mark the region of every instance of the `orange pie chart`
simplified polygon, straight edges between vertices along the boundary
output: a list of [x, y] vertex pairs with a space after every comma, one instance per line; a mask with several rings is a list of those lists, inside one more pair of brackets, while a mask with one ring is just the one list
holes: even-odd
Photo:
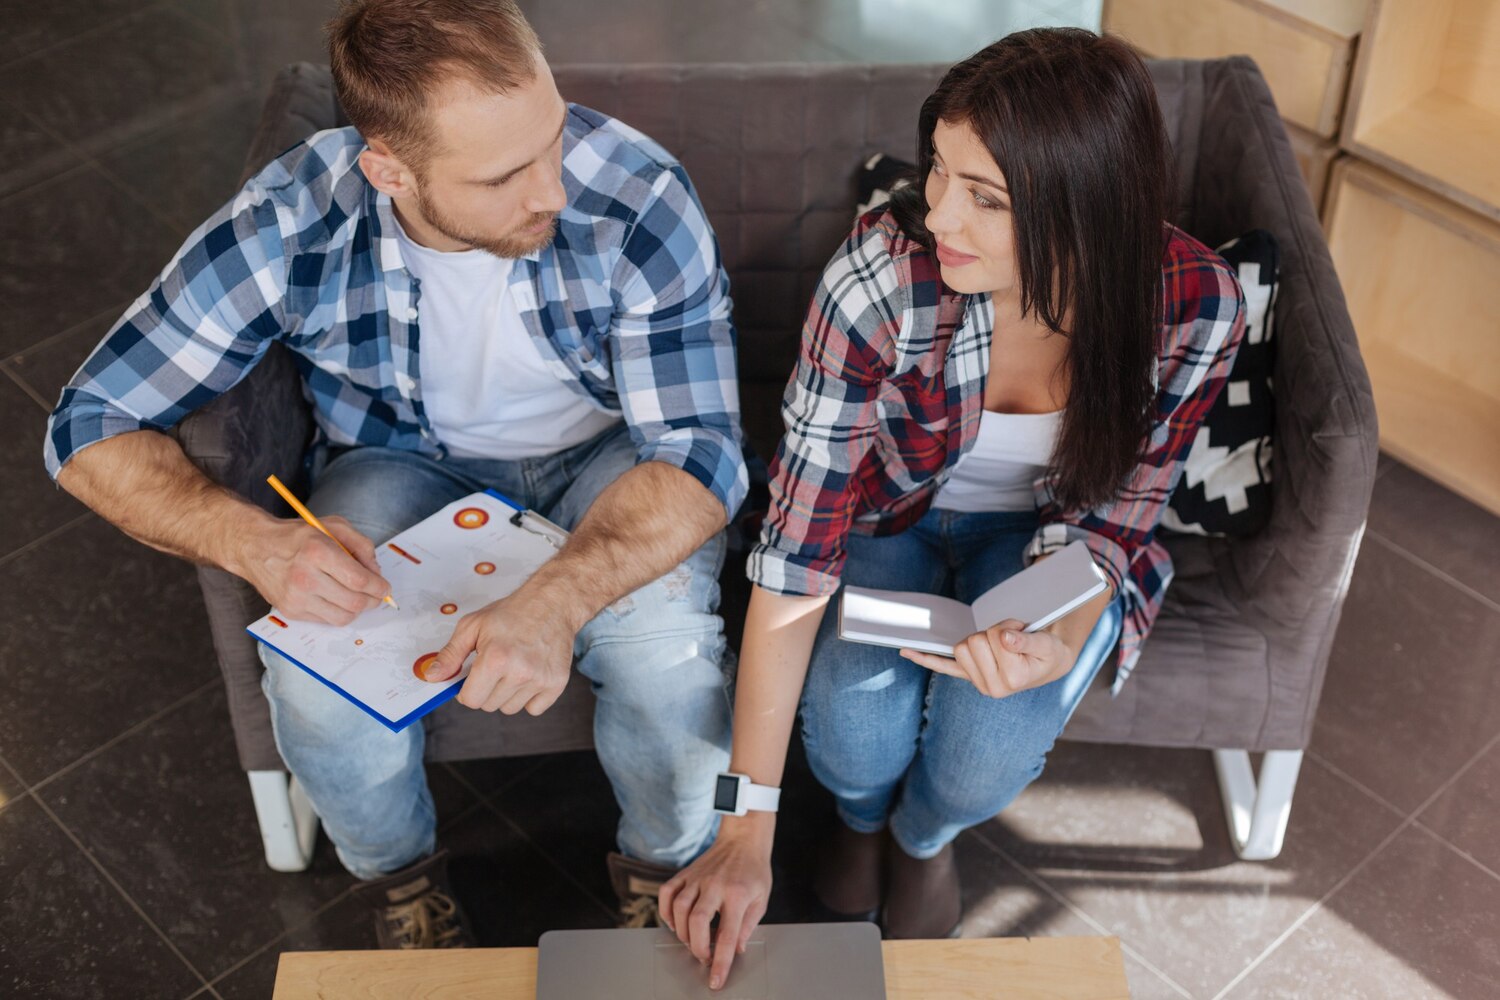
[[489, 515], [484, 509], [470, 507], [459, 510], [454, 516], [454, 523], [459, 527], [465, 529], [476, 529], [485, 525], [489, 519]]
[[412, 670], [414, 675], [420, 680], [426, 681], [426, 672], [438, 655], [438, 652], [430, 652], [422, 655], [414, 662]]

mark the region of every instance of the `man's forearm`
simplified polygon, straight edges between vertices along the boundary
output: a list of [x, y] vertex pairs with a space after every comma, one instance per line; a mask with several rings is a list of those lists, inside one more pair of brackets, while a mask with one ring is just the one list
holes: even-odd
[[658, 578], [691, 555], [726, 524], [725, 510], [715, 495], [690, 474], [666, 463], [649, 461], [628, 470], [599, 495], [558, 556], [546, 563], [522, 588], [534, 594], [551, 593], [558, 607], [565, 608], [575, 632], [615, 600]]
[[208, 479], [187, 457], [174, 439], [153, 431], [134, 431], [101, 441], [77, 453], [60, 472], [58, 482], [66, 490], [130, 536], [156, 549], [199, 563], [215, 565], [242, 575], [239, 546], [235, 544], [248, 526], [274, 520], [271, 515]]

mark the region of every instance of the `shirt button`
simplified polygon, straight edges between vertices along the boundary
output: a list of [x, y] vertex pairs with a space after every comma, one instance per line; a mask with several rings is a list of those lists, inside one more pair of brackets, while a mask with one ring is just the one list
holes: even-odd
[[407, 313], [407, 317], [409, 321], [414, 322], [418, 320], [418, 309], [412, 306]]

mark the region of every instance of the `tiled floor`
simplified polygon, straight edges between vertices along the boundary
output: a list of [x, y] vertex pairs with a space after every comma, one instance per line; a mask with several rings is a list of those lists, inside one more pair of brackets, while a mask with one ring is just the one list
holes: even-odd
[[[307, 874], [278, 875], [265, 867], [191, 568], [131, 542], [47, 483], [38, 458], [46, 411], [77, 363], [192, 227], [230, 191], [268, 75], [288, 60], [322, 58], [318, 29], [329, 4], [312, 0], [60, 0], [42, 5], [0, 0], [0, 339], [0, 469], [0, 669], [0, 994], [65, 997], [267, 997], [280, 950], [369, 946], [371, 937], [325, 842]], [[1385, 460], [1282, 856], [1268, 865], [1235, 861], [1206, 753], [1061, 744], [1042, 780], [1002, 816], [960, 840], [969, 934], [1117, 934], [1124, 943], [1135, 997], [1500, 997], [1500, 522], [1396, 463]], [[1097, 3], [881, 0], [531, 0], [526, 3], [554, 62], [954, 60], [984, 39], [1028, 23], [1098, 23]], [[461, 890], [487, 944], [531, 944], [544, 928], [607, 925], [610, 911], [600, 857], [612, 838], [613, 810], [602, 774], [589, 754], [433, 767], [432, 779]], [[805, 916], [810, 846], [826, 804], [804, 769], [792, 769], [772, 920]]]

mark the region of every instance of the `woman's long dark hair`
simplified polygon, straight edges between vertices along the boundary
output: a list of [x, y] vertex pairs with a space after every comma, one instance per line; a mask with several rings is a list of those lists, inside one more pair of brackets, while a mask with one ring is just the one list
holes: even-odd
[[968, 125], [993, 156], [1009, 187], [1023, 316], [1033, 314], [1052, 331], [1070, 338], [1066, 362], [1072, 382], [1051, 466], [1054, 500], [1065, 510], [1087, 509], [1113, 501], [1139, 459], [1151, 427], [1168, 204], [1173, 185], [1168, 141], [1149, 74], [1139, 58], [1120, 41], [1078, 29], [1035, 29], [1012, 34], [953, 67], [922, 106], [918, 130], [918, 178], [892, 197], [892, 210], [905, 233], [931, 250], [935, 242], [926, 228], [925, 184], [933, 159], [932, 135], [937, 122]]

